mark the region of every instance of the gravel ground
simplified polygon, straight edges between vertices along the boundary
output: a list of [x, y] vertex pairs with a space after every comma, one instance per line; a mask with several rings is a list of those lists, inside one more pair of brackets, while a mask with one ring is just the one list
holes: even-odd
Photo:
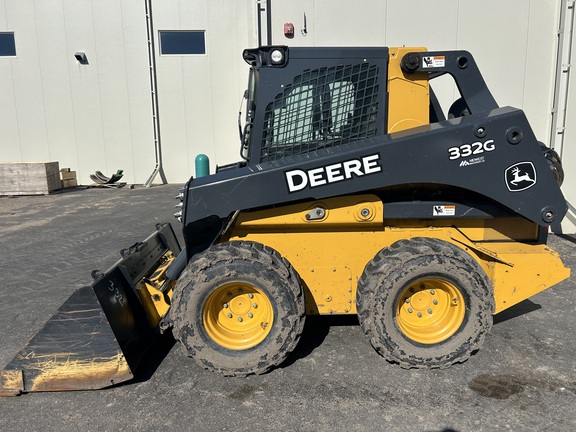
[[[300, 344], [285, 364], [265, 375], [229, 379], [201, 369], [168, 339], [133, 382], [104, 390], [30, 394], [11, 398], [0, 398], [0, 431], [153, 431], [242, 431], [246, 430], [319, 431], [337, 430], [358, 431], [474, 431], [525, 430], [576, 431], [575, 307], [576, 303], [576, 237], [551, 235], [550, 244], [572, 270], [571, 278], [494, 317], [494, 325], [481, 350], [466, 362], [446, 370], [404, 370], [383, 360], [371, 347], [354, 317], [317, 317], [308, 321]], [[47, 196], [9, 198], [0, 196], [0, 281], [0, 366], [4, 366], [77, 287], [90, 283], [90, 270], [107, 268], [119, 258], [118, 251], [148, 236], [157, 222], [172, 221], [177, 185], [147, 188], [99, 189], [77, 189]]]

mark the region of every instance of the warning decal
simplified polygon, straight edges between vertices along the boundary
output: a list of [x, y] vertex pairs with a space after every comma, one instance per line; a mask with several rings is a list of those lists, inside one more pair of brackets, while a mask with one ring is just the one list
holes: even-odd
[[436, 68], [445, 67], [445, 56], [423, 56], [422, 68]]
[[433, 208], [433, 216], [454, 216], [456, 207], [455, 205], [434, 205]]

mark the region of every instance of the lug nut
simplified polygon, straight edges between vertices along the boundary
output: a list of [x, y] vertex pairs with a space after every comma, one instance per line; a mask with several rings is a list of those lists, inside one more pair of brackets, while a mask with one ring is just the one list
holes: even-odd
[[227, 316], [228, 318], [232, 318], [232, 314], [230, 313], [228, 313]]
[[438, 304], [438, 300], [436, 299], [434, 299], [433, 302], [434, 305], [437, 305]]
[[243, 318], [242, 317], [238, 317], [238, 321], [241, 322], [243, 321]]
[[418, 312], [417, 315], [420, 319], [422, 317], [422, 313], [420, 312]]
[[253, 318], [253, 314], [252, 313], [248, 313], [248, 317], [251, 318]]
[[414, 312], [413, 311], [413, 309], [412, 308], [408, 308], [407, 312], [408, 311], [410, 313]]
[[430, 292], [431, 295], [434, 295], [435, 294], [435, 290], [431, 289]]
[[258, 304], [256, 303], [254, 303], [252, 304], [253, 308], [258, 308]]
[[254, 294], [253, 293], [249, 293], [248, 296], [248, 297], [252, 299], [254, 296]]
[[223, 306], [223, 308], [228, 308], [229, 307], [228, 303], [224, 303]]
[[430, 315], [431, 314], [433, 313], [432, 309], [428, 309], [427, 311]]

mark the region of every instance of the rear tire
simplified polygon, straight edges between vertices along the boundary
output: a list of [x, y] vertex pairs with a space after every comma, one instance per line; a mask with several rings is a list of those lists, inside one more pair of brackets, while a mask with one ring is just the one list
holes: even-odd
[[198, 364], [207, 369], [220, 372], [227, 376], [245, 376], [251, 374], [261, 374], [282, 363], [297, 344], [303, 329], [305, 317], [305, 309], [303, 293], [298, 275], [288, 262], [272, 249], [258, 243], [241, 241], [235, 241], [215, 245], [194, 257], [190, 262], [179, 279], [172, 302], [171, 317], [173, 321], [175, 337], [181, 342], [187, 354], [195, 359]]
[[357, 307], [360, 324], [375, 349], [388, 360], [406, 368], [445, 368], [455, 363], [463, 362], [482, 345], [485, 335], [491, 328], [494, 307], [491, 282], [477, 262], [461, 249], [447, 242], [430, 238], [414, 238], [410, 240], [402, 240], [380, 251], [372, 261], [368, 263], [359, 281], [357, 295]]

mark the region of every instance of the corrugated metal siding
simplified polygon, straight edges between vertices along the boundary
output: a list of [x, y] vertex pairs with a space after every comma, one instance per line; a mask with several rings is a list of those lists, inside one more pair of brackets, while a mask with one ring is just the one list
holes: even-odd
[[213, 165], [233, 162], [239, 159], [239, 141], [236, 120], [242, 94], [246, 86], [247, 67], [241, 58], [242, 49], [256, 45], [255, 3], [250, 1], [203, 0], [194, 2], [186, 1], [154, 2], [154, 24], [157, 32], [163, 30], [206, 30], [206, 55], [172, 56], [157, 55], [157, 71], [162, 143], [165, 173], [169, 182], [186, 181], [194, 172], [195, 157], [200, 153], [207, 154]]
[[[145, 0], [0, 0], [0, 31], [15, 31], [17, 58], [0, 58], [0, 161], [39, 161], [58, 160], [62, 166], [76, 170], [82, 183], [90, 183], [89, 174], [97, 169], [109, 174], [123, 168], [126, 182], [143, 183], [153, 170], [155, 159], [146, 29]], [[469, 0], [362, 0], [352, 3], [348, 0], [272, 0], [272, 39], [274, 43], [296, 46], [396, 46], [425, 46], [431, 49], [466, 49], [473, 53], [494, 96], [500, 104], [524, 108], [539, 140], [549, 142], [554, 92], [559, 15], [567, 0], [488, 0], [481, 2]], [[208, 154], [213, 166], [239, 160], [236, 118], [248, 71], [240, 56], [243, 48], [255, 46], [257, 41], [256, 0], [153, 0], [160, 123], [164, 171], [169, 182], [184, 182], [194, 173], [194, 159], [198, 153]], [[195, 56], [159, 56], [158, 30], [206, 30], [207, 55]], [[576, 182], [572, 173], [576, 165], [576, 146], [572, 145], [576, 117], [574, 84], [570, 83], [563, 157], [566, 170], [565, 194], [572, 202], [576, 201]], [[291, 21], [295, 27], [294, 39], [284, 38], [282, 25]], [[77, 50], [87, 53], [89, 65], [81, 65], [72, 56]], [[455, 90], [448, 84], [441, 83], [448, 102]]]
[[[565, 171], [565, 176], [563, 190], [566, 198], [569, 202], [569, 213], [562, 223], [562, 228], [565, 233], [576, 233], [576, 78], [574, 75], [574, 50], [576, 47], [576, 31], [574, 33], [573, 22], [566, 22], [564, 29], [566, 39], [564, 40], [567, 56], [561, 60], [564, 64], [563, 70], [564, 70], [562, 79], [566, 80], [567, 88], [567, 93], [566, 106], [561, 108], [565, 108], [565, 124], [560, 120], [558, 126], [560, 128], [559, 132], [563, 134], [562, 140], [562, 145], [558, 150], [562, 158]], [[574, 11], [571, 11], [570, 17], [572, 20]], [[564, 112], [559, 112], [560, 117], [564, 116]], [[571, 5], [573, 9], [574, 4]]]
[[[0, 25], [5, 29], [15, 31], [17, 58], [0, 58], [0, 78], [3, 83], [1, 93], [0, 116], [3, 120], [0, 161], [59, 161], [61, 167], [69, 167], [78, 172], [82, 183], [90, 183], [89, 174], [97, 170], [110, 173], [120, 168], [125, 169], [128, 182], [143, 181], [152, 169], [154, 161], [144, 5], [140, 0], [109, 0], [64, 2], [60, 0], [28, 1], [5, 0], [0, 3]], [[76, 51], [86, 52], [89, 65], [80, 65], [73, 56]]]
[[[484, 75], [486, 81], [500, 105], [510, 105], [524, 108], [538, 137], [544, 141], [548, 140], [550, 127], [550, 113], [552, 105], [557, 38], [556, 32], [561, 1], [521, 0], [487, 0], [482, 2], [462, 0], [390, 0], [358, 1], [352, 5], [347, 0], [293, 0], [273, 2], [273, 42], [291, 45], [314, 46], [342, 45], [349, 46], [424, 46], [431, 50], [450, 49], [464, 49], [472, 52]], [[283, 25], [286, 21], [295, 24], [295, 36], [292, 40], [283, 36]], [[303, 35], [304, 13], [307, 21], [307, 34]]]

